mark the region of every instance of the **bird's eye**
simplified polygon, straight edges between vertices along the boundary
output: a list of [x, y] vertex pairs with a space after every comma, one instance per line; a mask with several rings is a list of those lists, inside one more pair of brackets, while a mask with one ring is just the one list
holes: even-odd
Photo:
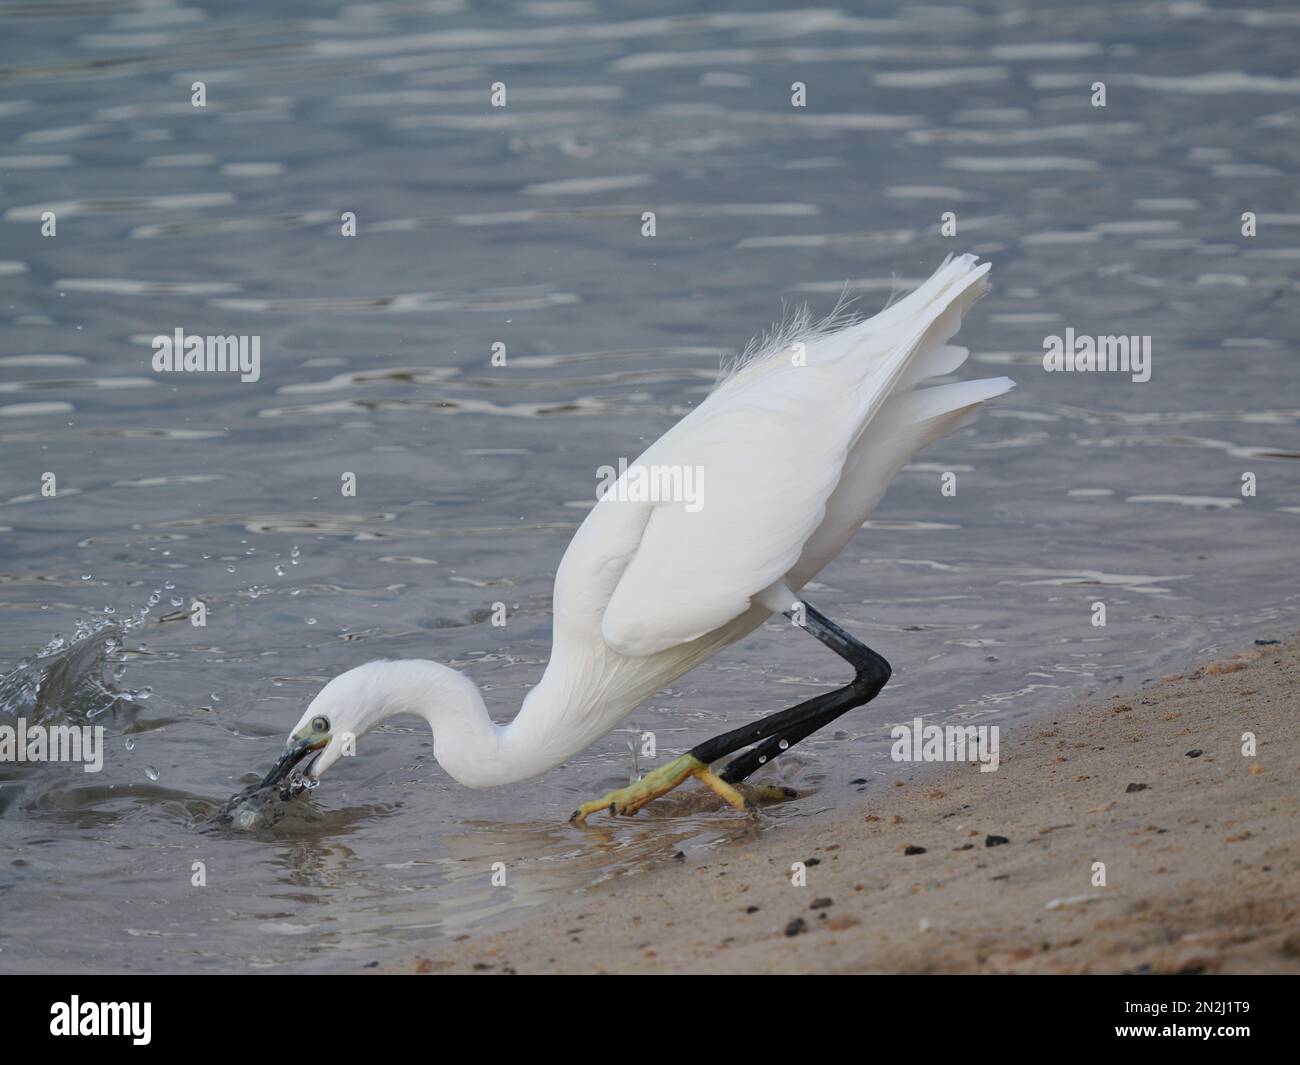
[[321, 732], [328, 732], [330, 729], [330, 722], [328, 718], [324, 716], [318, 716], [312, 719], [312, 727], [314, 731]]

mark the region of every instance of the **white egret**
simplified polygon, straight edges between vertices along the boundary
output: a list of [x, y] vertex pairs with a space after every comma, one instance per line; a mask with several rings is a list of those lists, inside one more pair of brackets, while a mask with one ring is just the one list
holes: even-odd
[[[835, 718], [875, 697], [890, 676], [889, 663], [802, 601], [797, 593], [854, 537], [902, 466], [921, 449], [963, 422], [983, 402], [1014, 387], [1007, 377], [915, 387], [927, 379], [950, 374], [966, 360], [968, 349], [949, 344], [967, 310], [987, 288], [988, 266], [967, 255], [949, 259], [919, 288], [866, 321], [810, 323], [804, 313], [744, 358], [695, 409], [650, 446], [620, 478], [657, 468], [703, 469], [705, 492], [694, 504], [676, 498], [634, 501], [635, 493], [611, 490], [591, 509], [562, 558], [554, 584], [552, 653], [543, 675], [509, 725], [494, 724], [475, 683], [449, 666], [422, 660], [368, 662], [331, 680], [314, 699], [289, 737], [286, 751], [263, 785], [276, 785], [313, 752], [304, 773], [317, 779], [340, 758], [347, 737], [359, 737], [389, 717], [410, 713], [426, 719], [432, 731], [435, 757], [452, 778], [469, 787], [504, 785], [542, 775], [612, 730], [647, 698], [719, 650], [750, 633], [774, 612], [782, 612], [854, 666], [854, 680], [844, 687], [716, 737], [631, 784], [579, 808], [572, 818], [581, 823], [596, 810], [627, 815], [694, 776], [740, 809], [746, 802], [734, 784]], [[752, 748], [715, 775], [709, 765], [747, 746]]]

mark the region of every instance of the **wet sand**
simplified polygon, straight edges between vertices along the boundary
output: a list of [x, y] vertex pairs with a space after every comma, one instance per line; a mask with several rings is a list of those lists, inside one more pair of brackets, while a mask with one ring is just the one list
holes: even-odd
[[[973, 764], [918, 771], [910, 782], [866, 796], [859, 806], [699, 857], [688, 855], [638, 877], [611, 882], [551, 908], [546, 919], [515, 930], [440, 945], [389, 971], [417, 973], [776, 973], [943, 972], [947, 973], [1300, 972], [1300, 747], [1296, 692], [1300, 638], [1279, 645], [1252, 647], [1131, 692], [1002, 734], [1000, 769], [982, 775]], [[792, 864], [805, 862], [806, 886], [792, 885]], [[1256, 736], [1256, 755], [1243, 755], [1243, 733]], [[1105, 865], [1105, 885], [1097, 886], [1095, 862]]]

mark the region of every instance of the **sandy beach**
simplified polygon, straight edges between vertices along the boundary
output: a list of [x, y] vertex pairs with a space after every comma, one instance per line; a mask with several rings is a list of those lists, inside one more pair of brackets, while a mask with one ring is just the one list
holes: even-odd
[[[705, 858], [686, 856], [635, 878], [624, 878], [548, 908], [547, 919], [504, 933], [469, 937], [420, 952], [394, 971], [412, 973], [861, 973], [1300, 973], [1300, 743], [1296, 731], [1300, 639], [1293, 639], [1227, 654], [1141, 688], [1003, 734], [999, 770], [981, 774], [973, 764], [919, 769], [907, 783], [882, 789], [808, 827], [767, 832], [757, 841], [718, 849]], [[806, 884], [792, 884], [796, 862], [804, 863]]]

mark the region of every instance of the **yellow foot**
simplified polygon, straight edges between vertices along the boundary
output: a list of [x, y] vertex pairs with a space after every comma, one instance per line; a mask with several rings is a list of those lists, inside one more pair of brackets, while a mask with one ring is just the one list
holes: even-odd
[[632, 815], [649, 802], [673, 790], [689, 777], [695, 777], [737, 809], [744, 810], [748, 805], [743, 795], [734, 787], [713, 774], [705, 763], [687, 754], [649, 773], [640, 780], [626, 787], [611, 792], [602, 798], [582, 805], [570, 818], [572, 823], [585, 824], [590, 814], [606, 810], [613, 816]]

